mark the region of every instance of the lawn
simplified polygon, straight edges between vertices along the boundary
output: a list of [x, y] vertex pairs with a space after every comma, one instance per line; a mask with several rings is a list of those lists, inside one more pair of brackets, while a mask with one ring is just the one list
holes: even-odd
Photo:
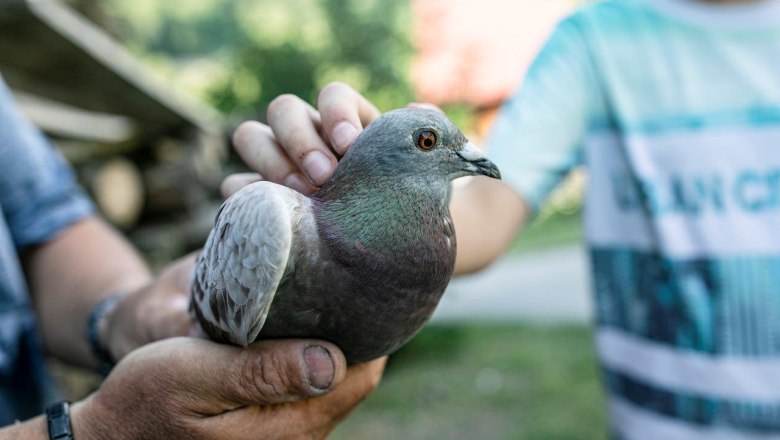
[[477, 325], [441, 326], [428, 326], [408, 345], [391, 357], [382, 384], [330, 438], [338, 440], [367, 439], [406, 439], [606, 439], [605, 414], [590, 329], [584, 326]]
[[535, 221], [529, 224], [514, 240], [508, 250], [511, 253], [518, 253], [529, 252], [553, 247], [571, 245], [582, 241], [583, 232], [581, 216], [579, 212], [573, 212], [564, 214], [558, 213], [540, 221]]

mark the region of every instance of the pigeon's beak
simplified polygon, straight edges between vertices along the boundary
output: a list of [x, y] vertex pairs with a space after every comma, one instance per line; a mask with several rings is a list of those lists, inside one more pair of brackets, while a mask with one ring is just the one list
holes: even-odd
[[492, 162], [471, 142], [467, 142], [463, 148], [456, 153], [462, 160], [466, 162], [466, 171], [472, 174], [482, 175], [498, 179], [501, 179], [501, 175], [499, 170], [496, 165]]

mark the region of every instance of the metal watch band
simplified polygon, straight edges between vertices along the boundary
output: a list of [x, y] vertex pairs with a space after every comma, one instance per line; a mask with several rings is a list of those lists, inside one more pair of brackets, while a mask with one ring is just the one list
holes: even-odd
[[64, 401], [47, 406], [46, 411], [48, 430], [50, 440], [74, 440], [70, 421], [69, 402]]
[[99, 372], [105, 376], [109, 374], [115, 363], [107, 349], [100, 343], [99, 334], [99, 326], [102, 319], [107, 313], [112, 310], [121, 299], [125, 296], [125, 292], [119, 292], [105, 298], [93, 308], [89, 316], [87, 324], [87, 337], [93, 356], [97, 359]]

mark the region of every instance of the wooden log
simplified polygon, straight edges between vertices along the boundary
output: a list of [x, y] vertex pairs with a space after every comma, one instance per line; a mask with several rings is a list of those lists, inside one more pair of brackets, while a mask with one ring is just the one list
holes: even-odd
[[122, 157], [116, 157], [102, 164], [94, 171], [88, 174], [88, 185], [95, 201], [102, 214], [111, 222], [121, 228], [129, 228], [135, 225], [143, 210], [145, 198], [145, 192], [141, 173], [134, 163]]
[[168, 128], [194, 125], [208, 132], [219, 126], [221, 118], [216, 111], [174, 87], [160, 75], [148, 68], [119, 43], [112, 39], [96, 26], [62, 3], [54, 0], [14, 0], [7, 5], [0, 1], [0, 22], [2, 31], [0, 41], [0, 65], [8, 82], [17, 88], [90, 110], [111, 113], [120, 113], [142, 122], [144, 128]]
[[[142, 63], [120, 44], [66, 5], [56, 0], [0, 0], [0, 70], [6, 82], [16, 90], [27, 92], [91, 112], [124, 117], [133, 123], [132, 132], [148, 146], [150, 140], [160, 136], [180, 136], [184, 133], [196, 132], [210, 141], [197, 143], [198, 149], [215, 149], [208, 155], [217, 156], [224, 152], [225, 146], [222, 130], [224, 122], [221, 115], [210, 107], [183, 92]], [[67, 129], [61, 125], [51, 129]], [[118, 131], [128, 131], [126, 126]]]
[[138, 136], [138, 126], [132, 119], [119, 115], [88, 111], [72, 106], [54, 101], [24, 92], [14, 91], [14, 98], [22, 111], [31, 121], [48, 134], [60, 137], [103, 143], [123, 143], [130, 142]]

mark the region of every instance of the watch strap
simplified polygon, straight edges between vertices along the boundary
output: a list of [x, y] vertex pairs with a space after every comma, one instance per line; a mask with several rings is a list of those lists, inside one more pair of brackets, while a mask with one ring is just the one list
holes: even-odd
[[74, 440], [70, 420], [70, 413], [69, 402], [65, 401], [63, 401], [50, 405], [46, 409], [46, 411], [48, 430], [50, 440]]
[[93, 355], [98, 361], [98, 371], [105, 376], [109, 374], [115, 364], [115, 362], [111, 355], [101, 342], [99, 333], [101, 321], [104, 319], [107, 313], [111, 312], [121, 299], [125, 296], [124, 292], [119, 292], [105, 298], [94, 307], [88, 318], [86, 335]]

